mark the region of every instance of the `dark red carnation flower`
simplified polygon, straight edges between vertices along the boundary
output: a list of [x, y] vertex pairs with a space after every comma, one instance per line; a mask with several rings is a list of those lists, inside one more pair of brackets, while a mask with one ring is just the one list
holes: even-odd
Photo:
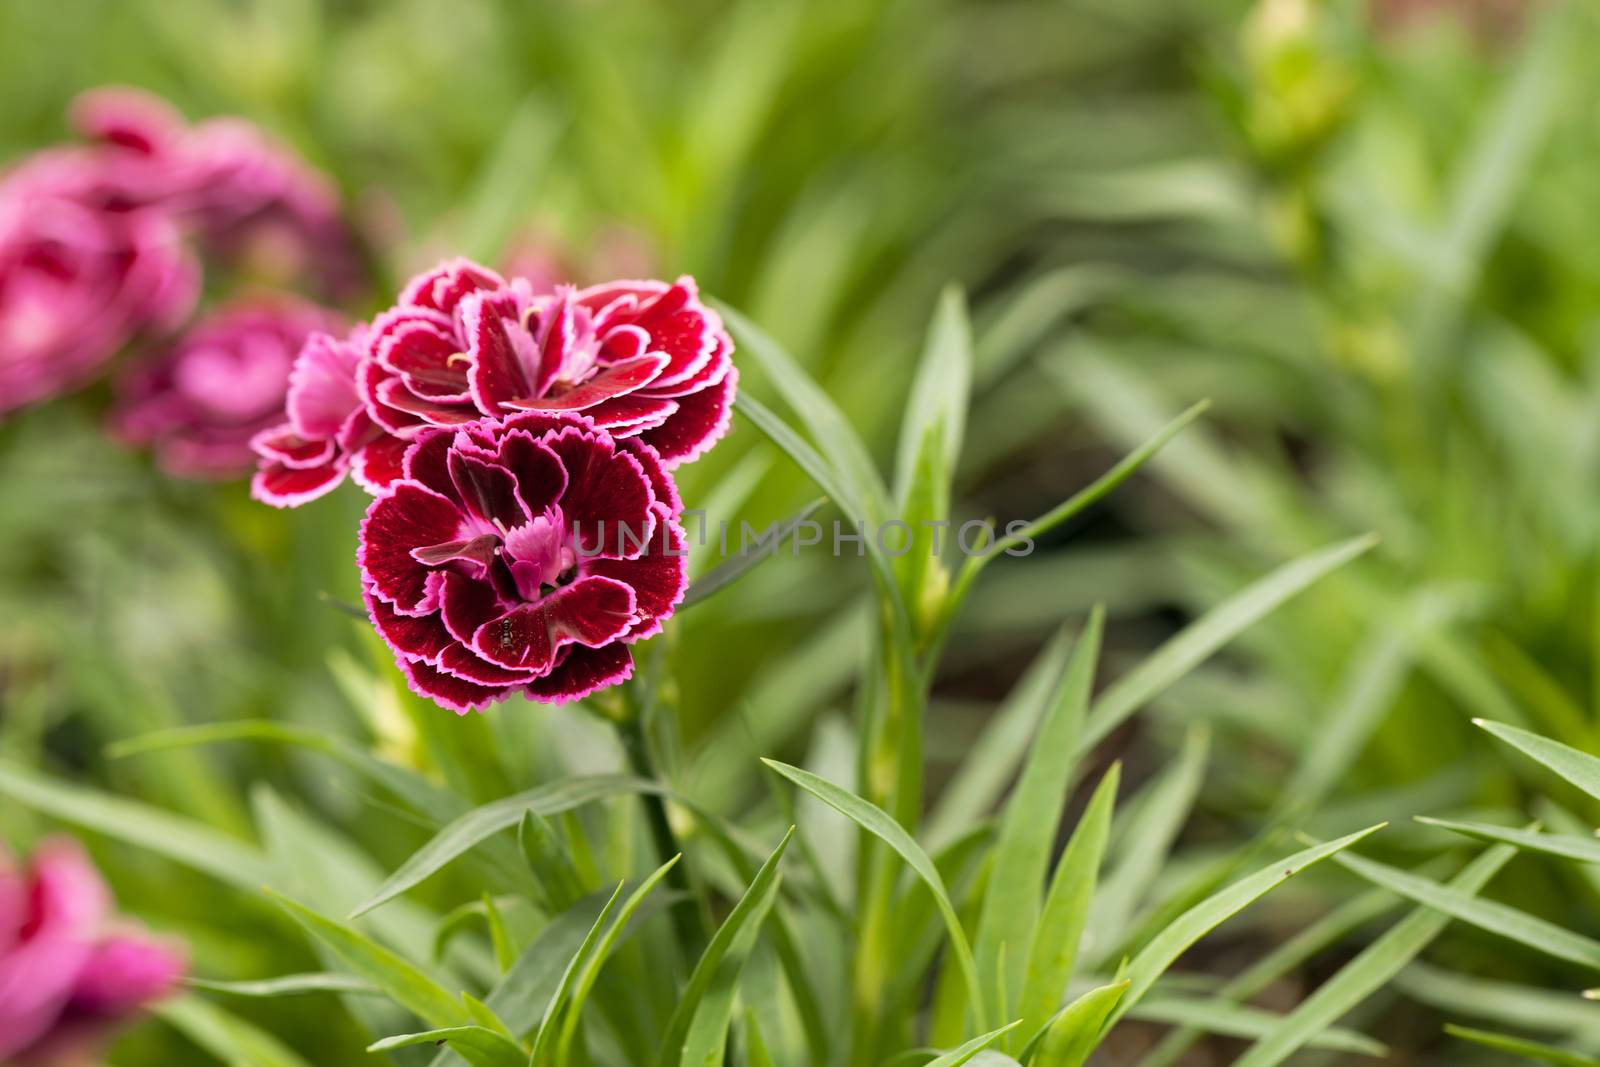
[[681, 499], [656, 450], [635, 437], [618, 439], [586, 417], [529, 412], [446, 430], [424, 429], [404, 455], [403, 476], [371, 504], [361, 529], [358, 557], [369, 614], [416, 692], [462, 714], [519, 692], [550, 704], [568, 702], [632, 676], [629, 644], [657, 633], [683, 596], [686, 584], [686, 540], [680, 523]]
[[249, 470], [255, 459], [251, 440], [282, 419], [291, 368], [304, 341], [315, 331], [335, 328], [337, 317], [318, 306], [280, 295], [231, 305], [202, 319], [169, 345], [137, 363], [121, 377], [112, 424], [118, 435], [132, 444], [153, 447], [163, 469], [180, 477], [231, 478]]

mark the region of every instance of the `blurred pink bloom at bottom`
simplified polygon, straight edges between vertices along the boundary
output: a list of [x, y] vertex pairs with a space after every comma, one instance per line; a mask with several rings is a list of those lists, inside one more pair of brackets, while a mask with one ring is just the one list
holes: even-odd
[[183, 953], [137, 932], [111, 926], [111, 894], [88, 858], [75, 843], [61, 838], [39, 847], [29, 867], [20, 868], [0, 849], [0, 1062], [31, 1067], [76, 1067], [98, 1063], [98, 1051], [114, 1027], [173, 991], [187, 967]]

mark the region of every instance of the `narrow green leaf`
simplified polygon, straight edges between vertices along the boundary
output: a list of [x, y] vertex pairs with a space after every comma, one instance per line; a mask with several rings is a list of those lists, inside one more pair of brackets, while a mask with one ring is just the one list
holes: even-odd
[[[1075, 746], [1083, 724], [1099, 654], [1105, 612], [1097, 607], [1092, 613], [1064, 673], [1012, 795], [1006, 805], [992, 859], [989, 887], [984, 897], [975, 939], [975, 956], [981, 979], [1003, 979], [1005, 988], [1021, 992], [1056, 836], [1076, 765]], [[1009, 1016], [1013, 1005], [1001, 1001], [990, 1004], [990, 1018]], [[1011, 962], [1004, 972], [999, 970], [1002, 950]]]
[[923, 1067], [960, 1067], [972, 1060], [992, 1044], [1021, 1025], [1021, 1020], [1017, 1020], [999, 1028], [974, 1038], [954, 1049], [927, 1062]]
[[[1448, 925], [1448, 916], [1424, 907], [1416, 909], [1372, 943], [1299, 1004], [1234, 1063], [1236, 1067], [1276, 1067], [1395, 976], [1423, 950]], [[1484, 852], [1451, 881], [1451, 888], [1467, 896], [1479, 892], [1515, 853], [1509, 846], [1500, 845]]]
[[763, 763], [843, 814], [890, 846], [912, 868], [928, 887], [944, 919], [951, 941], [951, 949], [966, 986], [973, 1013], [982, 1029], [986, 1015], [982, 991], [971, 949], [942, 880], [933, 862], [904, 828], [880, 808], [828, 781], [799, 768], [764, 758]]
[[798, 418], [831, 466], [852, 490], [852, 496], [870, 523], [881, 521], [889, 514], [887, 491], [861, 438], [833, 401], [778, 343], [724, 303], [716, 302], [743, 358], [760, 368]]
[[925, 828], [925, 839], [935, 852], [965, 834], [992, 810], [1025, 757], [1073, 647], [1070, 629], [1062, 627], [1031, 663], [989, 719], [987, 725], [935, 801]]
[[286, 975], [270, 979], [247, 981], [223, 981], [189, 978], [185, 984], [201, 990], [251, 998], [270, 998], [315, 993], [335, 992], [362, 995], [379, 995], [382, 991], [365, 979], [344, 973], [322, 972]]
[[781, 879], [774, 879], [755, 902], [748, 919], [731, 942], [695, 1012], [685, 1039], [678, 1067], [723, 1067], [726, 1057], [727, 1034], [732, 1020], [741, 974], [752, 951], [761, 928], [776, 901]]
[[1564, 960], [1600, 970], [1600, 942], [1564, 929], [1549, 922], [1497, 902], [1479, 899], [1458, 889], [1357, 856], [1344, 856], [1338, 861], [1345, 867], [1371, 882], [1469, 924]]
[[1090, 750], [1138, 710], [1250, 626], [1323, 577], [1372, 548], [1378, 539], [1368, 534], [1306, 555], [1279, 567], [1214, 608], [1159, 647], [1156, 651], [1106, 689], [1095, 702], [1080, 744], [1080, 751]]
[[1387, 825], [1378, 824], [1334, 841], [1305, 849], [1233, 883], [1186, 911], [1155, 936], [1129, 963], [1127, 973], [1130, 983], [1128, 994], [1119, 1002], [1108, 1023], [1108, 1027], [1142, 999], [1158, 978], [1192, 945], [1223, 922], [1303, 870], [1347, 848]]
[[433, 1027], [452, 1027], [468, 1023], [471, 1017], [462, 1004], [416, 966], [355, 930], [268, 889], [266, 894], [318, 941], [322, 943], [358, 976], [378, 987], [392, 999]]
[[1530, 829], [1517, 829], [1472, 822], [1456, 822], [1448, 820], [1419, 816], [1414, 819], [1420, 823], [1441, 828], [1482, 841], [1507, 843], [1521, 849], [1591, 864], [1600, 864], [1600, 841], [1571, 835], [1546, 833]]
[[1556, 1067], [1600, 1067], [1600, 1059], [1586, 1056], [1548, 1044], [1513, 1036], [1448, 1024], [1444, 1028], [1446, 1033], [1464, 1040], [1520, 1058], [1524, 1061], [1550, 1064]]
[[658, 792], [663, 788], [656, 783], [625, 775], [597, 775], [567, 778], [483, 805], [462, 815], [443, 829], [409, 858], [368, 898], [353, 911], [351, 917], [358, 917], [412, 888], [479, 843], [499, 832], [517, 825], [527, 813], [545, 816], [565, 812], [594, 801], [624, 794]]
[[1543, 765], [1573, 785], [1596, 799], [1600, 799], [1600, 759], [1578, 750], [1520, 728], [1481, 719], [1473, 719], [1475, 724]]
[[678, 607], [680, 611], [706, 599], [736, 582], [766, 560], [777, 554], [782, 544], [788, 540], [800, 526], [810, 519], [828, 500], [824, 497], [813, 501], [780, 525], [770, 548], [737, 555], [723, 562], [693, 581]]
[[218, 1060], [232, 1067], [312, 1067], [304, 1059], [269, 1033], [206, 1000], [191, 995], [161, 1002], [151, 1009], [154, 1014]]
[[782, 857], [795, 831], [792, 826], [772, 854], [757, 872], [750, 885], [711, 939], [684, 986], [659, 1046], [655, 1067], [678, 1067], [694, 1017], [717, 975], [718, 970], [746, 925], [763, 917], [770, 905]]
[[1187, 823], [1202, 783], [1210, 747], [1210, 727], [1196, 722], [1187, 729], [1179, 756], [1136, 796], [1129, 828], [1115, 832], [1121, 851], [1106, 877], [1098, 882], [1089, 920], [1090, 942], [1084, 946], [1090, 964], [1106, 961], [1128, 935], [1134, 909], [1146, 898], [1183, 826]]
[[580, 969], [585, 965], [623, 891], [624, 883], [619, 882], [580, 945], [567, 964], [544, 1012], [527, 1067], [544, 1067], [554, 1049], [564, 1003]]
[[216, 878], [221, 882], [253, 893], [272, 876], [271, 866], [260, 852], [244, 842], [216, 831], [202, 823], [137, 802], [83, 786], [61, 782], [9, 761], [0, 760], [0, 793], [48, 816], [135, 846]]
[[1099, 1044], [1108, 1020], [1130, 987], [1129, 979], [1122, 979], [1113, 983], [1090, 990], [1065, 1007], [1030, 1046], [1035, 1047], [1032, 1056], [1025, 1050], [1022, 1059], [1032, 1067], [1081, 1067]]
[[[1198, 999], [1162, 997], [1148, 998], [1129, 1011], [1128, 1017], [1144, 1021], [1188, 1027], [1214, 1034], [1247, 1039], [1259, 1039], [1281, 1025], [1285, 1016], [1212, 998]], [[1385, 1056], [1388, 1048], [1379, 1041], [1355, 1031], [1328, 1026], [1306, 1040], [1305, 1047], [1375, 1057]]]
[[[918, 477], [919, 456], [926, 454], [932, 459], [927, 475], [935, 481], [930, 497], [948, 500], [950, 480], [961, 451], [972, 376], [972, 336], [964, 295], [954, 286], [945, 289], [929, 329], [901, 424], [897, 458], [895, 496], [904, 518], [907, 501], [916, 495], [912, 482]], [[942, 514], [921, 517], [944, 518]]]
[[529, 1067], [527, 1055], [518, 1044], [492, 1029], [477, 1024], [434, 1029], [429, 1031], [385, 1037], [367, 1047], [369, 1053], [384, 1052], [417, 1045], [447, 1044], [474, 1067]]
[[562, 1067], [568, 1062], [570, 1050], [576, 1037], [583, 1007], [606, 961], [633, 917], [650, 893], [677, 863], [682, 856], [674, 856], [659, 867], [632, 892], [618, 911], [616, 919], [607, 930], [592, 954], [588, 957], [573, 987], [569, 1006], [562, 1023], [556, 1061]]
[[1110, 828], [1121, 766], [1113, 763], [1094, 792], [1057, 865], [1029, 954], [1020, 1004], [1023, 1036], [1041, 1028], [1063, 1001], [1076, 962]]

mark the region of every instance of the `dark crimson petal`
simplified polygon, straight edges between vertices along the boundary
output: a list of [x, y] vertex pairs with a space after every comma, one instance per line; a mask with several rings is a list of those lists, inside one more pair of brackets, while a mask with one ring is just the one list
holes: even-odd
[[481, 626], [504, 613], [504, 608], [493, 588], [485, 582], [452, 572], [443, 572], [443, 579], [438, 596], [441, 617], [446, 630], [459, 642], [470, 644], [473, 635]]
[[720, 317], [700, 303], [693, 279], [683, 276], [676, 283], [652, 296], [644, 296], [633, 314], [619, 313], [608, 319], [608, 324], [630, 324], [642, 327], [650, 334], [650, 351], [670, 355], [670, 362], [660, 375], [661, 385], [675, 384], [694, 376], [713, 355], [723, 331]]
[[416, 416], [433, 425], [446, 426], [462, 425], [476, 421], [482, 416], [476, 410], [463, 404], [456, 404], [420, 396], [412, 392], [402, 378], [392, 378], [377, 384], [376, 395], [380, 404]]
[[576, 643], [595, 648], [617, 638], [633, 624], [636, 600], [632, 588], [609, 578], [584, 577], [535, 604], [521, 606], [483, 625], [474, 635], [472, 648], [485, 659], [511, 669], [547, 673], [554, 664], [556, 653], [567, 644]]
[[385, 367], [403, 376], [413, 387], [424, 386], [424, 394], [436, 398], [449, 394], [458, 394], [464, 400], [467, 387], [465, 360], [455, 339], [446, 329], [428, 321], [410, 321], [399, 326], [382, 339], [377, 348], [376, 357]]
[[413, 616], [401, 615], [369, 589], [364, 589], [363, 596], [373, 623], [378, 632], [393, 649], [411, 658], [419, 658], [433, 664], [453, 640], [436, 615]]
[[411, 661], [397, 657], [397, 661], [413, 692], [436, 702], [441, 706], [460, 714], [483, 709], [489, 705], [503, 700], [517, 691], [517, 687], [480, 685], [448, 674], [422, 661]]
[[474, 403], [482, 413], [492, 415], [500, 413], [508, 401], [529, 394], [534, 388], [527, 371], [536, 360], [532, 339], [514, 319], [506, 317], [498, 301], [480, 297], [466, 300], [462, 306], [463, 328], [467, 340], [468, 378]]
[[402, 460], [409, 442], [400, 438], [384, 435], [351, 454], [351, 473], [354, 480], [369, 492], [375, 493], [386, 489], [404, 475]]
[[251, 498], [274, 507], [283, 508], [296, 507], [325, 495], [339, 484], [344, 475], [344, 470], [336, 464], [313, 468], [294, 469], [277, 463], [270, 463], [258, 471], [251, 480]]
[[532, 322], [532, 316], [540, 310], [536, 307], [529, 309], [528, 332], [536, 338], [537, 361], [532, 364], [533, 376], [531, 387], [521, 395], [543, 397], [558, 377], [570, 354], [580, 343], [578, 324], [571, 298], [571, 287], [558, 287], [556, 298], [542, 309], [537, 323]]
[[519, 410], [536, 411], [581, 411], [610, 398], [624, 394], [648, 385], [668, 362], [667, 356], [653, 353], [607, 366], [597, 374], [572, 388], [543, 398], [524, 396], [502, 402], [505, 406]]
[[635, 436], [615, 441], [618, 451], [626, 452], [640, 462], [653, 491], [657, 505], [665, 507], [670, 517], [676, 518], [683, 511], [683, 503], [675, 483], [669, 474], [659, 454], [652, 447]]
[[508, 468], [469, 454], [459, 449], [453, 449], [447, 457], [448, 470], [460, 499], [469, 513], [491, 524], [497, 524], [502, 531], [528, 522], [535, 514], [526, 508], [518, 491], [518, 480]]
[[412, 279], [403, 290], [400, 297], [400, 303], [433, 308], [445, 312], [452, 311], [465, 296], [475, 291], [499, 289], [505, 285], [504, 280], [492, 270], [464, 258], [459, 258], [444, 263]]
[[637, 393], [606, 400], [586, 411], [597, 425], [608, 430], [615, 437], [633, 434], [662, 425], [677, 410], [678, 404], [670, 399], [650, 397]]
[[391, 371], [374, 361], [366, 361], [359, 367], [357, 374], [357, 385], [368, 415], [382, 429], [392, 434], [403, 435], [421, 425], [425, 425], [424, 421], [416, 415], [394, 408], [381, 398], [381, 390], [394, 379]]
[[442, 653], [437, 664], [440, 669], [456, 677], [479, 684], [496, 686], [524, 684], [538, 676], [526, 671], [514, 671], [486, 661], [459, 642], [452, 642]]
[[558, 431], [570, 426], [593, 429], [595, 424], [586, 414], [572, 412], [562, 413], [522, 412], [509, 415], [504, 421], [503, 426], [506, 431], [525, 430], [537, 438], [550, 431]]
[[500, 463], [515, 476], [520, 497], [530, 516], [539, 516], [560, 499], [568, 484], [568, 478], [560, 460], [551, 449], [536, 441], [531, 434], [518, 429], [505, 434], [500, 445]]
[[726, 376], [718, 383], [697, 393], [677, 398], [679, 409], [662, 426], [642, 432], [640, 438], [658, 451], [669, 468], [697, 458], [712, 447], [727, 431], [730, 425], [732, 401], [737, 385], [738, 376], [736, 370], [730, 369]]
[[360, 527], [358, 562], [377, 595], [390, 602], [400, 613], [414, 615], [426, 609], [428, 569], [413, 557], [412, 551], [456, 539], [465, 517], [453, 502], [416, 482], [400, 481], [393, 486], [389, 495], [375, 499]]
[[661, 378], [642, 391], [643, 395], [662, 398], [675, 398], [694, 393], [720, 382], [732, 369], [733, 365], [729, 353], [731, 349], [731, 340], [724, 335], [719, 340], [717, 349], [703, 367], [693, 375], [683, 380], [666, 383]]
[[655, 523], [650, 510], [655, 498], [641, 462], [629, 453], [617, 451], [610, 437], [570, 428], [550, 437], [545, 443], [558, 455], [568, 475], [568, 484], [560, 502], [565, 520], [578, 539], [581, 554], [614, 556], [636, 554], [633, 545], [646, 538]]
[[685, 532], [678, 523], [664, 519], [657, 524], [657, 530], [647, 553], [634, 560], [600, 559], [589, 561], [584, 569], [587, 574], [613, 578], [626, 584], [634, 590], [639, 621], [623, 638], [630, 642], [659, 633], [663, 623], [682, 599], [688, 586]]
[[598, 649], [572, 646], [567, 656], [545, 676], [528, 684], [523, 691], [532, 699], [547, 703], [560, 704], [575, 700], [606, 687], [628, 679], [633, 674], [633, 660], [626, 645], [610, 644]]
[[408, 444], [403, 453], [404, 477], [417, 481], [436, 492], [447, 497], [453, 497], [456, 491], [455, 484], [448, 470], [448, 454], [457, 433], [448, 430], [430, 429], [420, 434]]
[[418, 562], [435, 567], [452, 561], [469, 561], [487, 569], [493, 561], [499, 544], [499, 537], [492, 535], [484, 535], [474, 538], [457, 540], [413, 550], [412, 555]]

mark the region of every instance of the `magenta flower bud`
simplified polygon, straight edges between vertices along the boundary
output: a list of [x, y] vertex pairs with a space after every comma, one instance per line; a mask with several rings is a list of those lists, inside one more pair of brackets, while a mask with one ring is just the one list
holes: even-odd
[[75, 843], [61, 838], [38, 848], [28, 869], [21, 869], [0, 849], [0, 1062], [53, 1067], [57, 1064], [87, 1062], [112, 1029], [174, 990], [187, 967], [183, 954], [135, 932], [108, 930], [111, 902], [108, 890], [86, 855]]
[[73, 149], [39, 154], [0, 180], [0, 415], [83, 384], [140, 331], [168, 328], [185, 317], [193, 305], [198, 289], [198, 272], [176, 229], [164, 214], [122, 204], [124, 191], [139, 181], [108, 169], [91, 156]]
[[135, 365], [119, 382], [119, 401], [111, 421], [118, 435], [132, 444], [152, 447], [162, 468], [177, 476], [199, 478], [232, 478], [250, 470], [256, 458], [251, 442], [261, 433], [282, 422], [292, 365], [304, 341], [314, 332], [337, 327], [337, 320], [330, 312], [311, 304], [281, 296], [227, 307], [203, 319], [176, 340]]
[[371, 504], [361, 528], [358, 558], [370, 618], [394, 653], [413, 690], [460, 714], [518, 693], [542, 702], [565, 703], [632, 676], [630, 644], [659, 632], [686, 591], [686, 544], [677, 489], [655, 450], [636, 437], [618, 439], [586, 417], [529, 412], [448, 430], [425, 429], [404, 455], [403, 476]]

